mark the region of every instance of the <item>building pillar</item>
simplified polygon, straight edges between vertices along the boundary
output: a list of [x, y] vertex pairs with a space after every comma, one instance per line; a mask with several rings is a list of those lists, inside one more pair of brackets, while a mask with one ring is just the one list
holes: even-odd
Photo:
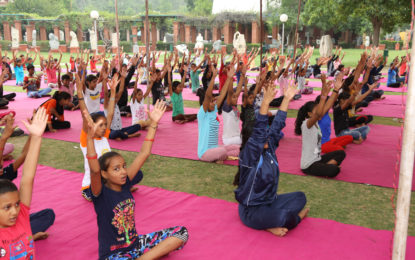
[[185, 43], [190, 43], [191, 41], [191, 26], [189, 25], [185, 25]]
[[3, 24], [4, 40], [9, 41], [11, 41], [11, 31], [9, 22], [5, 21], [3, 21]]
[[18, 30], [19, 36], [19, 41], [20, 43], [23, 39], [22, 34], [22, 22], [19, 20], [15, 20], [17, 21], [14, 21], [15, 28]]
[[173, 39], [174, 45], [176, 45], [179, 39], [179, 31], [180, 23], [176, 21], [174, 22], [173, 23]]
[[208, 38], [209, 35], [208, 34], [208, 29], [205, 29], [204, 32], [204, 40], [208, 40], [209, 36]]
[[253, 21], [252, 23], [252, 27], [251, 36], [252, 34], [251, 42], [254, 43], [260, 43], [260, 28], [257, 21]]
[[130, 30], [128, 29], [126, 29], [126, 38], [127, 42], [130, 42]]
[[191, 38], [191, 43], [196, 43], [197, 31], [195, 26], [191, 26], [191, 33], [190, 40]]
[[181, 42], [185, 42], [186, 37], [185, 34], [185, 27], [184, 23], [180, 23], [179, 30], [179, 41]]
[[220, 39], [220, 36], [218, 28], [215, 26], [212, 28], [212, 41], [216, 41]]
[[151, 22], [151, 34], [152, 46], [152, 50], [156, 50], [157, 38], [157, 23], [155, 22]]
[[230, 22], [228, 21], [226, 21], [224, 27], [223, 26], [224, 42], [225, 44], [229, 44], [231, 43], [230, 38], [231, 30], [230, 26]]
[[69, 44], [70, 42], [70, 26], [69, 21], [65, 21], [64, 25], [65, 39], [66, 44]]
[[26, 30], [27, 34], [26, 32], [27, 37], [26, 41], [29, 43], [33, 42], [32, 41], [32, 33], [33, 29], [32, 25], [28, 25], [26, 26]]
[[272, 30], [272, 38], [277, 40], [278, 38], [279, 26], [277, 25], [273, 25]]
[[78, 25], [77, 32], [77, 37], [79, 42], [83, 42], [83, 34], [82, 27], [79, 23]]
[[137, 44], [138, 40], [137, 34], [138, 32], [138, 26], [131, 26], [132, 36], [133, 44]]
[[40, 26], [40, 39], [41, 41], [45, 41], [47, 40], [46, 31], [46, 27], [44, 26]]
[[54, 35], [58, 38], [59, 41], [63, 40], [61, 38], [60, 40], [59, 26], [53, 26]]

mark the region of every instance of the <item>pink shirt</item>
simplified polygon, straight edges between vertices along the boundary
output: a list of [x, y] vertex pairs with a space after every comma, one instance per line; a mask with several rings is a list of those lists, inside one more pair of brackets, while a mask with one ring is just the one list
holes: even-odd
[[29, 207], [20, 202], [20, 211], [15, 225], [11, 227], [5, 228], [0, 228], [0, 259], [35, 259], [34, 250], [35, 252], [33, 238], [31, 230], [29, 214]]
[[72, 97], [73, 97], [74, 91], [74, 84], [72, 81], [69, 85], [69, 88], [63, 85], [62, 84], [59, 88], [59, 91], [64, 92], [66, 92], [70, 94], [71, 96]]
[[279, 96], [283, 96], [285, 91], [288, 87], [289, 83], [289, 76], [288, 76], [285, 78], [282, 74], [278, 80], [279, 86], [280, 87], [279, 92]]
[[48, 83], [52, 83], [56, 84], [57, 82], [57, 69], [55, 68], [49, 68], [51, 69], [46, 69], [47, 79], [48, 79]]

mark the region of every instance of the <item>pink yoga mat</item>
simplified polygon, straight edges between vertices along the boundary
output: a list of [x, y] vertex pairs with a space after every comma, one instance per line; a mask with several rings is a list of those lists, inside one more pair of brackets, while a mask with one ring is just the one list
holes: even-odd
[[[238, 215], [238, 204], [230, 202], [179, 192], [168, 191], [163, 189], [140, 186], [138, 191], [134, 193], [136, 204], [136, 225], [138, 233], [142, 234], [177, 225], [187, 226], [189, 233], [189, 241], [182, 250], [171, 253], [166, 259], [294, 259], [357, 259], [372, 260], [390, 259], [390, 251], [392, 232], [367, 228], [324, 219], [307, 218], [283, 238], [277, 237], [268, 232], [250, 229], [242, 224]], [[96, 214], [91, 203], [82, 198], [79, 189], [83, 174], [39, 166], [35, 180], [31, 210], [33, 212], [46, 208], [52, 208], [56, 215], [55, 223], [48, 231], [50, 235], [48, 239], [35, 242], [36, 258], [40, 260], [47, 259], [97, 259], [98, 253]], [[415, 259], [415, 237], [408, 237], [407, 259]]]
[[[335, 178], [343, 181], [372, 184], [387, 187], [393, 187], [397, 149], [400, 132], [400, 127], [377, 125], [371, 125], [371, 131], [367, 140], [361, 145], [350, 144], [346, 149], [347, 157], [342, 165], [342, 172]], [[153, 147], [152, 152], [157, 155], [198, 160], [197, 153], [198, 132], [197, 121], [181, 125], [172, 122], [171, 117], [172, 112], [166, 112], [161, 121]], [[280, 163], [281, 171], [287, 173], [302, 175], [300, 168], [301, 146], [301, 138], [294, 135], [294, 118], [288, 118], [286, 128], [284, 129], [285, 137], [282, 141], [277, 151], [278, 158]], [[79, 143], [80, 130], [82, 126], [82, 119], [79, 111], [65, 111], [65, 118], [71, 122], [71, 129], [60, 130], [56, 133], [45, 133], [46, 138], [61, 140]], [[21, 125], [20, 120], [29, 117], [32, 109], [41, 103], [46, 99], [29, 99], [18, 92], [17, 100], [11, 103], [11, 108], [17, 112], [17, 122]], [[142, 137], [123, 141], [110, 141], [111, 148], [131, 151], [139, 151], [146, 131], [142, 131]], [[131, 125], [131, 118], [123, 118], [123, 126]], [[185, 113], [197, 113], [198, 109], [185, 108]], [[219, 135], [219, 142], [222, 143], [222, 123]], [[79, 148], [74, 149], [82, 160], [82, 154]], [[226, 163], [235, 165], [238, 161], [230, 161]]]

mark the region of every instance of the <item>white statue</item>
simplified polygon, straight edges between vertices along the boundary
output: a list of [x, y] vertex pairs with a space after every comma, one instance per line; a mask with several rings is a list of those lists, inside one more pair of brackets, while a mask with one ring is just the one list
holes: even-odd
[[189, 50], [188, 52], [187, 45], [185, 44], [181, 44], [174, 47], [178, 50], [179, 55], [184, 55], [186, 58], [189, 54]]
[[195, 49], [199, 49], [203, 50], [204, 46], [203, 36], [199, 33], [196, 38], [196, 40]]
[[71, 39], [70, 44], [70, 48], [79, 48], [79, 44], [76, 33], [72, 31], [70, 31], [70, 35]]
[[36, 40], [37, 34], [36, 30], [32, 30], [32, 47], [36, 47], [36, 43], [37, 45]]
[[49, 41], [50, 49], [53, 50], [58, 50], [59, 48], [59, 41], [57, 37], [52, 33], [50, 33], [49, 36]]
[[112, 48], [117, 48], [119, 47], [118, 42], [118, 40], [117, 33], [112, 33], [111, 36], [112, 44]]
[[319, 50], [321, 58], [322, 57], [327, 57], [331, 56], [332, 52], [333, 46], [332, 40], [330, 35], [323, 35], [320, 41], [320, 46]]
[[370, 37], [368, 36], [365, 37], [365, 42], [364, 43], [365, 47], [369, 47], [370, 45]]
[[220, 52], [222, 45], [222, 41], [220, 40], [218, 40], [214, 42], [213, 45], [213, 49], [218, 52], [219, 50]]
[[136, 53], [134, 54], [139, 53], [139, 46], [136, 44], [134, 44], [133, 47], [133, 53]]
[[95, 33], [95, 30], [92, 30], [88, 29], [89, 33], [90, 39], [91, 50], [97, 50], [97, 37]]
[[59, 39], [60, 41], [64, 41], [65, 40], [65, 36], [63, 31], [61, 30], [59, 30]]
[[12, 26], [11, 29], [12, 44], [12, 48], [19, 48], [19, 32], [16, 28]]
[[233, 41], [233, 45], [236, 50], [237, 50], [238, 54], [245, 54], [246, 52], [246, 42], [245, 38], [243, 34], [241, 34], [237, 31], [234, 35]]

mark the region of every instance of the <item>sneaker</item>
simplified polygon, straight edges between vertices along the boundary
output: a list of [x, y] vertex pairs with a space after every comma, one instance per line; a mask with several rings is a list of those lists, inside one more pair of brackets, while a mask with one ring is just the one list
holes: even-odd
[[87, 201], [92, 202], [92, 198], [91, 194], [92, 195], [90, 190], [89, 188], [87, 189], [82, 190], [82, 193], [81, 194]]
[[301, 94], [296, 94], [293, 99], [293, 100], [297, 100], [301, 98]]

